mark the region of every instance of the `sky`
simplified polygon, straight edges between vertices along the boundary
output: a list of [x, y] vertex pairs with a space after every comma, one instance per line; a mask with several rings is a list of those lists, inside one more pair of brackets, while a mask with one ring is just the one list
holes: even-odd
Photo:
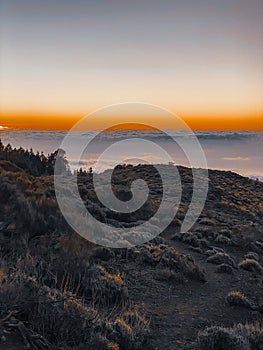
[[263, 0], [165, 0], [161, 1], [137, 0], [74, 0], [0, 0], [0, 125], [30, 128], [68, 129], [80, 118], [97, 109], [110, 104], [129, 102], [143, 102], [161, 106], [180, 116], [194, 129], [263, 129]]

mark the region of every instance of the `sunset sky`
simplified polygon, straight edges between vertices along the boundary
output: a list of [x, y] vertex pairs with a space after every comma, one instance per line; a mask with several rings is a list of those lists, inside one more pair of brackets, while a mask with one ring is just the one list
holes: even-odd
[[[180, 116], [194, 129], [263, 129], [263, 0], [257, 0], [151, 0], [121, 0], [44, 0], [0, 0], [0, 125], [29, 128], [68, 129], [81, 117], [106, 105], [133, 101], [150, 103], [166, 108]], [[174, 128], [172, 124], [164, 127]]]

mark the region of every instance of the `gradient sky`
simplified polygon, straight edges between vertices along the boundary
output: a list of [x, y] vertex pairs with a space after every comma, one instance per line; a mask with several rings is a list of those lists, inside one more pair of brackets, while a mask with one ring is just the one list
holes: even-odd
[[129, 101], [147, 102], [165, 107], [181, 116], [195, 129], [263, 129], [263, 0], [165, 0], [161, 1], [81, 0], [0, 0], [0, 90], [0, 125], [48, 128], [68, 128], [80, 117], [100, 107], [110, 104]]

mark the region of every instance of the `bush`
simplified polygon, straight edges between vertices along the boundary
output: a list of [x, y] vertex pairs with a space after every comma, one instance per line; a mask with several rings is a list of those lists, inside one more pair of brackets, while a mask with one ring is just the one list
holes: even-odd
[[214, 226], [215, 224], [216, 223], [212, 220], [208, 218], [203, 218], [201, 219], [197, 222], [201, 225], [210, 226]]
[[153, 266], [157, 266], [162, 270], [166, 268], [170, 269], [174, 276], [182, 276], [178, 279], [183, 281], [183, 278], [190, 278], [198, 280], [204, 282], [205, 278], [204, 270], [196, 263], [191, 255], [186, 255], [181, 253], [177, 250], [173, 248], [163, 244], [159, 245], [146, 245], [139, 254], [139, 258], [145, 262]]
[[219, 265], [215, 271], [217, 273], [221, 273], [234, 274], [234, 270], [233, 270], [232, 266], [231, 266], [227, 264], [222, 264], [220, 265]]
[[236, 306], [240, 306], [252, 309], [256, 309], [256, 307], [254, 303], [250, 300], [243, 294], [239, 291], [233, 291], [229, 292], [226, 298], [226, 302], [230, 305]]
[[[135, 309], [128, 308], [110, 309], [103, 307], [101, 311], [95, 305], [94, 300], [90, 302], [83, 298], [78, 297], [77, 292], [67, 291], [65, 285], [61, 290], [43, 285], [40, 285], [35, 277], [28, 277], [23, 274], [16, 274], [15, 278], [8, 280], [1, 286], [0, 297], [0, 318], [4, 319], [10, 311], [14, 311], [17, 316], [16, 323], [22, 323], [25, 330], [25, 334], [35, 334], [28, 341], [32, 348], [43, 349], [33, 342], [41, 338], [47, 343], [52, 345], [51, 349], [83, 350], [85, 349], [100, 350], [136, 350], [149, 349], [148, 339], [149, 337], [149, 322]], [[104, 270], [103, 275], [118, 284], [123, 284], [122, 277], [118, 274], [109, 276]], [[10, 326], [6, 325], [6, 331], [8, 331]]]
[[197, 346], [198, 350], [250, 350], [248, 342], [240, 334], [235, 332], [232, 328], [229, 329], [217, 326], [209, 327], [202, 331], [198, 335], [197, 342]]
[[120, 349], [127, 350], [141, 350], [147, 349], [148, 344], [149, 332], [149, 322], [135, 310], [129, 310], [124, 312], [121, 316], [116, 318], [113, 322], [107, 325], [108, 331], [107, 337], [113, 342], [118, 344]]
[[257, 260], [253, 259], [246, 258], [246, 259], [240, 262], [238, 266], [243, 269], [251, 272], [260, 273], [258, 274], [262, 273], [263, 269], [262, 267]]
[[99, 265], [95, 265], [88, 271], [86, 279], [85, 284], [91, 288], [91, 295], [94, 300], [101, 305], [105, 307], [113, 304], [122, 305], [125, 303], [128, 298], [128, 290], [122, 275], [119, 273], [110, 273], [103, 267]]
[[245, 255], [245, 259], [253, 259], [257, 261], [259, 261], [259, 255], [255, 252], [249, 252]]
[[215, 242], [222, 244], [229, 245], [233, 244], [232, 243], [231, 239], [223, 235], [220, 234], [216, 237]]
[[238, 323], [231, 328], [227, 328], [218, 326], [207, 327], [204, 331], [199, 332], [197, 340], [197, 349], [200, 350], [262, 350], [263, 338], [263, 328], [258, 324], [247, 324], [243, 325]]
[[207, 262], [210, 263], [219, 265], [223, 264], [227, 264], [235, 268], [236, 268], [236, 263], [234, 261], [228, 254], [220, 252], [216, 252], [218, 253], [212, 255], [207, 258]]

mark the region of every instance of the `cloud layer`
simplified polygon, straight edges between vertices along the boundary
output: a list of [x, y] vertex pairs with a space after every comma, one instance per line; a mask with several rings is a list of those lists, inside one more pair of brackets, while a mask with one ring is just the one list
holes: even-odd
[[[261, 179], [263, 176], [263, 158], [262, 154], [263, 144], [263, 132], [222, 132], [218, 131], [210, 132], [195, 132], [202, 146], [206, 156], [209, 168], [234, 171], [243, 175]], [[180, 148], [169, 136], [162, 132], [142, 131], [131, 130], [133, 131], [124, 131], [104, 132], [97, 136], [92, 144], [83, 155], [80, 166], [94, 166], [97, 159], [103, 151], [113, 143], [127, 139], [140, 138], [154, 142], [167, 151], [175, 160], [175, 164], [189, 165], [185, 156]], [[4, 144], [10, 143], [14, 147], [33, 148], [34, 151], [42, 151], [46, 154], [50, 153], [57, 149], [66, 135], [66, 131], [48, 131], [30, 130], [0, 129], [0, 137]], [[160, 163], [163, 161], [158, 154], [151, 153], [149, 149], [139, 154], [134, 154], [134, 158], [141, 159], [141, 162]], [[172, 131], [173, 136], [178, 139], [182, 139], [186, 140], [192, 136], [186, 131]], [[93, 132], [78, 132], [79, 139], [88, 141], [96, 134]], [[105, 162], [104, 167], [109, 167], [114, 160], [114, 157]], [[115, 158], [121, 159], [121, 149]], [[75, 168], [77, 165], [73, 158], [71, 162]]]

